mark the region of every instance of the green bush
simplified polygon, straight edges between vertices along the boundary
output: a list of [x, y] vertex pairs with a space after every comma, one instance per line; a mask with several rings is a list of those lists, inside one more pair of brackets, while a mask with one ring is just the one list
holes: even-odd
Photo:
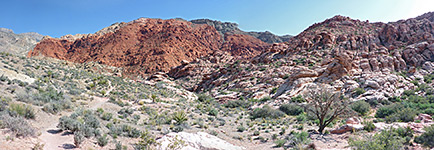
[[390, 123], [393, 122], [409, 122], [413, 121], [415, 116], [417, 115], [417, 111], [413, 110], [415, 109], [408, 108], [405, 108], [398, 110], [394, 113], [388, 116], [386, 116], [385, 121]]
[[211, 109], [208, 114], [212, 116], [217, 116], [218, 114], [218, 110], [214, 109]]
[[259, 136], [260, 134], [261, 133], [257, 130], [255, 131], [254, 131], [253, 135], [255, 136]]
[[287, 141], [285, 139], [282, 139], [278, 140], [274, 141], [274, 143], [277, 145], [274, 147], [283, 147], [284, 145]]
[[414, 103], [429, 103], [429, 100], [428, 100], [424, 97], [416, 95], [411, 95], [407, 97], [407, 101]]
[[99, 136], [97, 139], [97, 144], [102, 147], [103, 147], [108, 144], [108, 140], [107, 135], [103, 135], [105, 136]]
[[404, 106], [400, 104], [390, 104], [392, 105], [387, 105], [379, 108], [376, 113], [375, 116], [377, 118], [386, 118], [388, 116], [393, 114], [397, 112], [398, 110], [403, 109]]
[[371, 132], [375, 130], [376, 127], [372, 121], [367, 122], [369, 121], [367, 121], [362, 123], [364, 124], [363, 130], [366, 130], [367, 132]]
[[153, 149], [153, 145], [154, 147], [157, 143], [154, 137], [147, 131], [146, 131], [142, 133], [140, 137], [140, 141], [134, 145], [134, 148], [138, 150], [146, 150]]
[[299, 122], [303, 122], [307, 120], [307, 116], [303, 113], [301, 114], [300, 114], [296, 116], [296, 120]]
[[238, 126], [237, 128], [237, 132], [243, 132], [247, 129], [243, 126]]
[[372, 136], [367, 134], [364, 138], [358, 139], [350, 138], [349, 143], [349, 144], [353, 149], [358, 150], [390, 150], [395, 149], [393, 150], [402, 149], [403, 147], [403, 143], [405, 143], [405, 139], [398, 134], [394, 129], [390, 129], [386, 130], [383, 130], [383, 131]]
[[369, 112], [370, 108], [370, 104], [364, 101], [357, 101], [355, 102], [350, 106], [352, 110], [356, 111], [358, 113], [363, 116], [367, 114]]
[[306, 102], [306, 101], [301, 95], [297, 95], [299, 96], [293, 97], [291, 98], [291, 102], [300, 103]]
[[104, 113], [103, 114], [101, 117], [101, 119], [108, 121], [110, 121], [113, 115], [112, 113], [106, 113], [108, 112]]
[[353, 90], [355, 94], [355, 96], [358, 96], [365, 93], [366, 91], [365, 92], [364, 88], [356, 88]]
[[274, 119], [279, 118], [285, 115], [282, 111], [274, 109], [269, 106], [265, 106], [262, 108], [257, 108], [253, 110], [253, 112], [249, 115], [251, 115], [251, 119], [262, 118], [270, 118]]
[[21, 116], [27, 119], [33, 119], [35, 118], [35, 114], [34, 110], [31, 105], [21, 104], [11, 103], [9, 106], [8, 111], [11, 116]]
[[213, 98], [205, 94], [199, 94], [198, 97], [198, 101], [201, 102], [208, 103], [212, 103], [210, 102], [214, 99]]
[[309, 138], [309, 133], [303, 131], [301, 132], [296, 132], [292, 133], [288, 139], [288, 141], [291, 147], [292, 146], [298, 148], [300, 148], [304, 145], [308, 144], [312, 141]]
[[288, 115], [290, 115], [295, 116], [300, 114], [304, 112], [303, 108], [294, 104], [284, 104], [280, 106], [279, 109], [281, 111], [287, 114]]
[[414, 141], [417, 143], [422, 144], [427, 147], [433, 148], [434, 146], [434, 125], [430, 125], [432, 126], [426, 127], [424, 128], [425, 132], [422, 135], [415, 137]]
[[265, 102], [271, 100], [271, 97], [267, 96], [262, 98], [258, 101], [262, 102]]
[[424, 82], [428, 83], [432, 83], [432, 81], [434, 78], [434, 74], [429, 74], [425, 76], [424, 77]]
[[74, 143], [76, 147], [76, 148], [80, 148], [80, 144], [85, 140], [85, 138], [82, 132], [74, 132]]
[[45, 104], [42, 109], [44, 111], [52, 114], [56, 114], [61, 111], [67, 109], [71, 108], [72, 103], [70, 101], [66, 100], [61, 100], [59, 101], [55, 101]]

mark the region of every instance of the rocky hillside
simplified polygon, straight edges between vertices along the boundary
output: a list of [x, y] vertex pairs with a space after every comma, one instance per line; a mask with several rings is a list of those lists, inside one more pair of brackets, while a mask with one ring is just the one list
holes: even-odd
[[[355, 20], [345, 16], [337, 16], [311, 26], [298, 35], [283, 43], [275, 44], [266, 51], [249, 61], [229, 61], [222, 67], [207, 74], [197, 75], [194, 71], [190, 74], [182, 72], [186, 68], [194, 70], [193, 66], [205, 66], [200, 64], [186, 64], [177, 68], [173, 71], [178, 73], [172, 76], [181, 81], [187, 78], [204, 79], [198, 85], [188, 88], [198, 91], [209, 91], [212, 96], [219, 97], [223, 100], [235, 100], [241, 98], [256, 98], [273, 97], [278, 103], [283, 102], [303, 93], [309, 85], [324, 83], [344, 92], [350, 98], [359, 100], [376, 101], [386, 100], [392, 97], [401, 95], [403, 91], [416, 88], [415, 84], [409, 83], [414, 80], [421, 79], [425, 76], [433, 73], [434, 61], [434, 42], [433, 37], [434, 33], [432, 17], [434, 13], [428, 13], [416, 18], [389, 23], [370, 23], [366, 21]], [[356, 89], [367, 91], [362, 94], [356, 93]], [[175, 76], [183, 73], [183, 77]], [[215, 70], [202, 68], [200, 70]]]
[[168, 71], [175, 66], [181, 65], [181, 61], [192, 61], [195, 59], [209, 54], [216, 50], [222, 49], [237, 57], [250, 58], [259, 54], [269, 46], [269, 44], [251, 36], [242, 34], [230, 33], [225, 33], [224, 38], [213, 26], [202, 24], [196, 24], [180, 19], [171, 19], [169, 20], [140, 18], [131, 22], [114, 24], [94, 34], [74, 35], [70, 35], [64, 36], [58, 39], [52, 38], [44, 38], [41, 42], [37, 44], [33, 51], [28, 52], [28, 56], [35, 56], [42, 55], [59, 59], [82, 63], [91, 61], [118, 67], [123, 67], [126, 74], [140, 74], [142, 75], [159, 71]]
[[240, 34], [252, 36], [263, 41], [264, 42], [272, 44], [275, 43], [279, 43], [288, 41], [292, 36], [290, 35], [279, 36], [275, 35], [268, 31], [262, 32], [245, 32], [238, 28], [238, 24], [229, 22], [223, 22], [214, 20], [206, 19], [199, 19], [195, 20], [191, 20], [192, 23], [199, 24], [206, 24], [212, 26], [217, 29], [217, 31], [223, 35], [227, 33], [238, 34]]
[[5, 52], [21, 56], [26, 56], [26, 54], [29, 50], [33, 49], [37, 42], [39, 42], [42, 38], [44, 36], [34, 32], [15, 34], [11, 29], [1, 28], [0, 29], [0, 52]]

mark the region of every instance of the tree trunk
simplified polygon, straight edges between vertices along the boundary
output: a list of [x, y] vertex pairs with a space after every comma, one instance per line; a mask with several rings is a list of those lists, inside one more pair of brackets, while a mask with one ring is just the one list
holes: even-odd
[[322, 134], [326, 126], [324, 124], [320, 124], [319, 127], [318, 131], [321, 135]]

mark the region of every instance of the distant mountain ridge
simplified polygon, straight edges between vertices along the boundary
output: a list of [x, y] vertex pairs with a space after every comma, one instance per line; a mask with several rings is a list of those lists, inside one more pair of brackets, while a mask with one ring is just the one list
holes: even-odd
[[27, 52], [33, 48], [43, 37], [43, 35], [33, 32], [24, 33], [16, 34], [10, 29], [4, 28], [0, 28], [0, 52], [5, 52], [21, 56], [26, 56]]
[[227, 22], [223, 22], [215, 20], [205, 19], [198, 19], [189, 21], [195, 24], [206, 24], [212, 26], [223, 35], [227, 33], [240, 34], [249, 35], [261, 40], [261, 41], [272, 44], [275, 43], [279, 43], [287, 41], [293, 36], [290, 35], [278, 36], [268, 31], [262, 32], [245, 32], [238, 28], [238, 24], [237, 23]]

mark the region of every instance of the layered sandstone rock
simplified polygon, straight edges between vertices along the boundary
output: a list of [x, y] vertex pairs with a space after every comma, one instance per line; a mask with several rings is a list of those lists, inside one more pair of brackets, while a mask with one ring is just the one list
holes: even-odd
[[87, 34], [67, 35], [58, 39], [45, 37], [33, 50], [28, 53], [29, 57], [41, 55], [80, 63], [87, 62], [96, 62], [104, 64], [124, 68], [126, 74], [136, 74], [143, 75], [155, 72], [162, 71], [167, 72], [173, 67], [181, 65], [181, 60], [192, 61], [199, 57], [206, 56], [220, 49], [230, 52], [231, 55], [238, 56], [242, 58], [250, 58], [260, 53], [270, 45], [262, 41], [251, 36], [231, 33], [224, 37], [224, 40], [214, 27], [204, 24], [196, 24], [180, 19], [171, 19], [167, 20], [157, 19], [141, 18], [128, 23], [116, 23], [93, 34]]

